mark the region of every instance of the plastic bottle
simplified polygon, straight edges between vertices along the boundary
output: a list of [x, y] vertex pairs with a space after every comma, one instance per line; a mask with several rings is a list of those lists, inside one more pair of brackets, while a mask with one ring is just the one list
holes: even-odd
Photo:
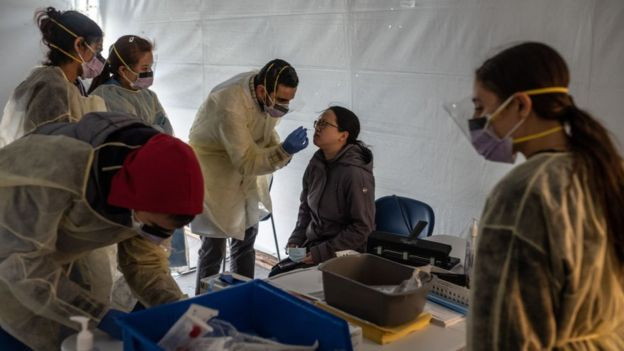
[[73, 316], [69, 319], [81, 324], [81, 330], [78, 334], [76, 340], [76, 351], [92, 351], [94, 342], [93, 341], [93, 336], [92, 332], [88, 328], [89, 318], [81, 316]]

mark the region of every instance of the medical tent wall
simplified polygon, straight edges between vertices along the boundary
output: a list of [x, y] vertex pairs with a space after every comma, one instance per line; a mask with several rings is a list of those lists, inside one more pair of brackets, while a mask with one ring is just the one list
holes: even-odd
[[[171, 120], [177, 136], [186, 140], [197, 109], [213, 87], [235, 74], [259, 68], [273, 57], [290, 61], [300, 75], [300, 85], [290, 113], [282, 119], [277, 130], [283, 138], [300, 124], [312, 130], [312, 122], [328, 105], [337, 104], [350, 108], [360, 117], [362, 128], [360, 139], [371, 146], [375, 157], [376, 197], [393, 194], [415, 198], [431, 205], [436, 215], [434, 234], [464, 235], [472, 218], [478, 218], [489, 190], [512, 167], [484, 161], [474, 150], [442, 107], [443, 103], [458, 100], [471, 94], [474, 69], [486, 58], [506, 47], [524, 41], [542, 41], [554, 47], [567, 59], [572, 74], [571, 93], [579, 106], [586, 108], [608, 127], [620, 145], [624, 142], [624, 0], [220, 0], [101, 0], [95, 1], [51, 1], [60, 8], [78, 7], [100, 22], [106, 34], [105, 49], [121, 35], [136, 34], [156, 42], [155, 90], [159, 96]], [[34, 9], [48, 4], [40, 1], [4, 0], [1, 5], [1, 63], [0, 102], [4, 103], [12, 90], [43, 55], [39, 34], [32, 20]], [[284, 246], [295, 224], [303, 172], [316, 148], [312, 145], [296, 155], [288, 166], [276, 172], [272, 192], [274, 211], [280, 246]], [[270, 253], [275, 253], [270, 224], [264, 222], [255, 247]]]

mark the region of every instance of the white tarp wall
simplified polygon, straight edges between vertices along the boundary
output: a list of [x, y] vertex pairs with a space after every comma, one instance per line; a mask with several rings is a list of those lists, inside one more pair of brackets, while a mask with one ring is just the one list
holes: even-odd
[[41, 39], [40, 31], [35, 24], [33, 18], [35, 10], [47, 6], [53, 6], [61, 9], [74, 7], [74, 1], [52, 0], [45, 3], [34, 0], [3, 0], [0, 4], [0, 63], [0, 71], [1, 75], [0, 82], [0, 103], [3, 108], [12, 91], [28, 74], [32, 67], [43, 62], [45, 52], [39, 44]]
[[[572, 74], [572, 92], [579, 106], [586, 107], [608, 126], [620, 142], [624, 142], [624, 122], [621, 105], [624, 98], [624, 1], [620, 0], [334, 0], [209, 0], [133, 0], [123, 1], [99, 0], [99, 11], [106, 36], [106, 47], [122, 34], [139, 34], [155, 40], [157, 45], [156, 90], [168, 113], [178, 136], [186, 140], [195, 112], [212, 87], [237, 73], [260, 67], [270, 59], [278, 57], [289, 61], [299, 72], [301, 83], [294, 105], [298, 110], [286, 116], [277, 129], [283, 137], [300, 124], [310, 128], [319, 111], [334, 103], [352, 108], [360, 117], [362, 124], [361, 139], [371, 145], [375, 155], [376, 197], [395, 194], [416, 198], [430, 204], [436, 212], [435, 233], [462, 235], [472, 217], [478, 217], [488, 191], [509, 168], [484, 161], [477, 155], [441, 107], [442, 103], [469, 95], [471, 91], [472, 72], [486, 58], [509, 44], [529, 40], [544, 41], [559, 50], [569, 63]], [[40, 38], [31, 20], [35, 1], [8, 1], [28, 17], [20, 22], [20, 28], [7, 31], [4, 19], [14, 16], [7, 4], [2, 5], [2, 69], [4, 81], [0, 91], [3, 99], [26, 73], [24, 62], [34, 63], [33, 50], [21, 51], [23, 44], [33, 48]], [[272, 192], [280, 246], [284, 246], [296, 220], [303, 171], [316, 148], [312, 145], [296, 156], [286, 168], [277, 172]], [[268, 252], [275, 252], [270, 226], [264, 223], [256, 247]]]

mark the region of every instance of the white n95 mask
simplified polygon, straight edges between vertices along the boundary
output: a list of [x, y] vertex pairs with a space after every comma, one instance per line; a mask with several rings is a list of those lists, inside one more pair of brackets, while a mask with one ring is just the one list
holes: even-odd
[[305, 257], [307, 253], [307, 251], [305, 247], [301, 248], [297, 247], [297, 248], [293, 247], [289, 247], [288, 250], [288, 254], [290, 259], [295, 262], [301, 262]]

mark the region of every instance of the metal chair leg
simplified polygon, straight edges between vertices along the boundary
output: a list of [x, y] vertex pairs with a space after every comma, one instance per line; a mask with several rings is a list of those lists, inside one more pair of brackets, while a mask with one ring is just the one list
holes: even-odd
[[278, 261], [281, 261], [280, 248], [278, 242], [278, 240], [275, 225], [273, 215], [271, 214], [270, 218], [272, 226], [273, 233], [275, 244]]

